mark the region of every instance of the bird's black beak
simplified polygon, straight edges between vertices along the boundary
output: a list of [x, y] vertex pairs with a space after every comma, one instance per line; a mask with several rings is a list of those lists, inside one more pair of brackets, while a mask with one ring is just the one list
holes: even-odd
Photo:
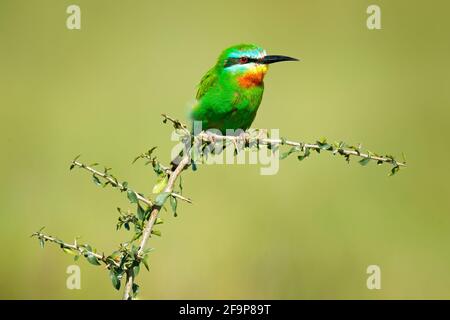
[[286, 56], [278, 55], [268, 55], [261, 59], [261, 63], [266, 64], [270, 64], [278, 62], [287, 61], [299, 61], [299, 59], [294, 58]]

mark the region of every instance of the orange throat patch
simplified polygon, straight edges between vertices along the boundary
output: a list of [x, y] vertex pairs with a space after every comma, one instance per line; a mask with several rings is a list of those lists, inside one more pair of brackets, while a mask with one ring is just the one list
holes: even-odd
[[256, 68], [247, 72], [243, 75], [237, 78], [239, 85], [244, 88], [247, 88], [260, 85], [263, 81], [265, 75], [267, 71], [267, 66], [260, 66]]

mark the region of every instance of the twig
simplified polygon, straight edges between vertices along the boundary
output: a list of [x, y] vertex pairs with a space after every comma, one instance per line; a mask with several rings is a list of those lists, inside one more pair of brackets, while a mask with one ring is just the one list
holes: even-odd
[[[155, 171], [157, 171], [159, 175], [161, 170], [163, 172], [168, 176], [172, 175], [172, 171], [169, 167], [165, 166], [155, 159], [157, 158], [152, 156], [152, 154], [155, 148], [157, 147], [155, 147], [151, 149], [146, 153], [143, 153], [134, 159], [133, 163], [139, 159], [141, 159], [140, 158], [148, 160], [146, 164], [152, 163], [154, 170], [155, 170], [156, 165], [158, 169]], [[192, 204], [192, 200], [177, 193], [173, 192], [170, 195], [181, 200], [189, 203]], [[177, 121], [175, 120], [170, 120], [173, 121]]]
[[361, 152], [357, 150], [351, 150], [343, 148], [334, 148], [329, 144], [327, 149], [318, 144], [311, 144], [281, 139], [261, 138], [251, 138], [248, 134], [237, 136], [224, 136], [209, 132], [202, 132], [196, 136], [205, 142], [226, 141], [231, 141], [236, 145], [237, 142], [241, 142], [248, 144], [255, 142], [260, 145], [286, 145], [299, 148], [299, 150], [303, 150], [307, 149], [333, 151], [331, 152], [349, 156], [350, 155], [385, 163], [390, 163], [397, 166], [406, 166], [406, 163], [397, 161], [390, 157], [384, 157]]
[[163, 119], [164, 117], [163, 122], [165, 123], [168, 121], [170, 121], [173, 125], [175, 129], [181, 129], [185, 134], [190, 135], [191, 135], [191, 133], [186, 125], [184, 124], [180, 121], [169, 116], [165, 114], [162, 114]]
[[[143, 232], [142, 237], [137, 255], [138, 258], [142, 257], [144, 251], [149, 238], [150, 238], [154, 225], [158, 217], [160, 211], [164, 203], [155, 203], [152, 208], [151, 213]], [[180, 174], [190, 163], [190, 158], [187, 154], [186, 156], [184, 156], [170, 176], [167, 184], [165, 188], [161, 194], [174, 194], [172, 193], [174, 186], [174, 184]], [[125, 287], [123, 299], [129, 299], [131, 296], [132, 287], [134, 279], [132, 275], [127, 274], [126, 285]]]
[[88, 255], [92, 256], [101, 261], [107, 266], [113, 264], [117, 266], [120, 266], [117, 262], [110, 259], [108, 259], [103, 255], [93, 252], [87, 249], [85, 246], [81, 245], [81, 246], [76, 243], [72, 244], [67, 243], [62, 241], [62, 240], [56, 238], [48, 235], [46, 235], [39, 231], [32, 234], [32, 237], [37, 237], [38, 239], [42, 239], [42, 241], [48, 241], [60, 245], [60, 247], [78, 252], [81, 255]]
[[124, 291], [123, 296], [123, 300], [131, 300], [132, 296], [131, 294], [134, 281], [134, 275], [130, 274], [132, 273], [127, 272], [126, 275], [126, 282]]
[[142, 202], [148, 205], [148, 206], [152, 206], [153, 202], [140, 194], [132, 190], [128, 187], [121, 184], [118, 180], [113, 177], [112, 177], [106, 173], [103, 173], [96, 170], [91, 167], [79, 162], [75, 160], [73, 160], [71, 165], [76, 166], [82, 168], [106, 180], [113, 186], [119, 188], [120, 191], [129, 191], [133, 192], [137, 199]]
[[[260, 138], [262, 137], [252, 138], [248, 132], [246, 132], [242, 135], [236, 136], [229, 136], [219, 135], [212, 132], [203, 131], [193, 137], [201, 138], [199, 140], [206, 142], [229, 141], [233, 143], [236, 147], [238, 142], [249, 144], [255, 142], [260, 145], [268, 145], [272, 146], [279, 145], [285, 145], [298, 148], [299, 150], [304, 151], [307, 149], [322, 151], [320, 150], [330, 151], [334, 154], [338, 153], [347, 157], [356, 156], [365, 159], [374, 160], [379, 163], [389, 163], [398, 169], [398, 167], [405, 167], [407, 163], [396, 161], [392, 156], [381, 156], [373, 154], [369, 152], [365, 153], [361, 152], [359, 148], [347, 149], [326, 144], [329, 148], [324, 148], [324, 144], [315, 143], [311, 144], [283, 139]], [[186, 135], [192, 137], [191, 133], [187, 128], [187, 126], [178, 120], [164, 114], [162, 114], [165, 122], [170, 121], [176, 129], [182, 129]]]
[[188, 203], [192, 204], [192, 200], [189, 198], [187, 198], [177, 193], [173, 192], [172, 191], [171, 196], [172, 196]]

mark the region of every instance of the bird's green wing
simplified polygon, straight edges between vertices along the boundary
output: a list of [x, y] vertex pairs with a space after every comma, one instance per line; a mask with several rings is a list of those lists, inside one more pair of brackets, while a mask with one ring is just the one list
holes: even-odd
[[217, 73], [215, 69], [216, 68], [212, 68], [203, 76], [198, 87], [196, 98], [198, 100], [203, 97], [206, 92], [213, 86], [217, 83], [217, 78], [218, 80]]

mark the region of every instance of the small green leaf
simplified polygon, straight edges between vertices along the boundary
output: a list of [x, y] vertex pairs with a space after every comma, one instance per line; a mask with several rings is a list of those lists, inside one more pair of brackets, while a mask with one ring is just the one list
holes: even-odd
[[145, 258], [143, 259], [142, 260], [142, 261], [144, 265], [148, 272], [149, 270], [149, 265], [146, 258]]
[[183, 193], [182, 177], [181, 175], [180, 175], [179, 177], [179, 181], [180, 195], [184, 194]]
[[152, 191], [154, 194], [157, 194], [163, 191], [166, 186], [168, 182], [168, 177], [165, 175], [163, 175], [158, 178], [156, 183], [153, 188]]
[[132, 162], [133, 165], [137, 160], [138, 160], [144, 157], [144, 155], [138, 155], [140, 156], [136, 156]]
[[294, 146], [295, 147], [290, 148], [287, 152], [282, 153], [280, 156], [280, 160], [287, 158], [289, 155], [299, 150], [298, 149], [298, 148]]
[[119, 251], [115, 251], [109, 256], [107, 257], [112, 260], [117, 262], [121, 260], [120, 259], [122, 255], [123, 254]]
[[304, 152], [304, 156], [307, 157], [310, 155], [310, 148], [306, 147]]
[[175, 218], [176, 216], [177, 218], [177, 198], [176, 198], [173, 196], [171, 196], [169, 200], [170, 200], [170, 204]]
[[304, 153], [303, 155], [300, 155], [297, 157], [299, 161], [301, 161], [307, 158], [308, 156], [309, 158], [310, 152], [310, 148], [306, 147], [305, 146]]
[[119, 290], [121, 285], [121, 283], [117, 273], [116, 273], [114, 269], [113, 268], [110, 272], [110, 276], [113, 286], [116, 290]]
[[346, 162], [347, 160], [348, 165], [350, 162], [350, 154], [346, 154], [344, 155]]
[[81, 154], [77, 155], [73, 160], [73, 162], [75, 162], [80, 158]]
[[146, 255], [151, 252], [155, 250], [154, 248], [147, 248], [142, 252]]
[[[325, 150], [331, 150], [332, 148], [332, 146], [331, 145], [327, 143], [326, 138], [322, 138], [321, 140], [317, 141], [316, 142], [320, 148], [320, 149]], [[320, 152], [320, 150], [318, 149], [315, 150], [318, 152]]]
[[390, 174], [389, 172], [389, 176], [393, 176], [394, 175], [399, 171], [400, 167], [397, 165], [392, 168]]
[[164, 172], [161, 168], [160, 164], [157, 160], [156, 162], [156, 158], [155, 158], [151, 160], [153, 168], [153, 169], [155, 173], [159, 176], [162, 176]]
[[94, 174], [92, 177], [93, 177], [93, 180], [96, 185], [101, 186], [102, 184], [98, 177]]
[[151, 234], [153, 234], [160, 237], [162, 236], [161, 231], [157, 230], [155, 230], [155, 229], [151, 231]]
[[88, 261], [89, 262], [94, 265], [101, 265], [98, 260], [94, 255], [90, 254], [89, 253], [86, 257], [86, 258]]
[[139, 285], [138, 285], [135, 283], [133, 283], [132, 286], [132, 294], [134, 298], [138, 293], [139, 291]]
[[63, 247], [64, 248], [62, 248], [65, 253], [73, 255], [75, 255], [76, 257], [77, 253], [71, 249]]
[[136, 232], [132, 239], [132, 241], [134, 241], [138, 239], [142, 236], [142, 232]]
[[130, 202], [133, 203], [138, 203], [138, 199], [136, 193], [134, 191], [130, 190], [127, 191], [127, 196]]
[[168, 192], [163, 192], [159, 194], [158, 195], [155, 200], [155, 205], [161, 207], [162, 207], [169, 196], [171, 194]]
[[147, 152], [147, 156], [150, 157], [151, 157], [152, 153], [158, 148], [155, 146], [153, 147]]
[[192, 171], [197, 171], [197, 166], [196, 162], [192, 159], [191, 160], [191, 165]]
[[163, 219], [159, 218], [157, 218], [155, 222], [155, 225], [162, 224], [164, 223]]
[[145, 212], [143, 208], [138, 204], [137, 207], [137, 216], [139, 220], [143, 221], [145, 218]]
[[139, 274], [140, 268], [140, 267], [141, 266], [137, 265], [133, 267], [133, 276], [135, 277]]
[[321, 144], [325, 144], [327, 141], [328, 140], [324, 137], [321, 138], [321, 139], [317, 141], [317, 142]]
[[371, 159], [369, 158], [364, 158], [360, 160], [359, 163], [360, 165], [365, 166], [369, 163]]

